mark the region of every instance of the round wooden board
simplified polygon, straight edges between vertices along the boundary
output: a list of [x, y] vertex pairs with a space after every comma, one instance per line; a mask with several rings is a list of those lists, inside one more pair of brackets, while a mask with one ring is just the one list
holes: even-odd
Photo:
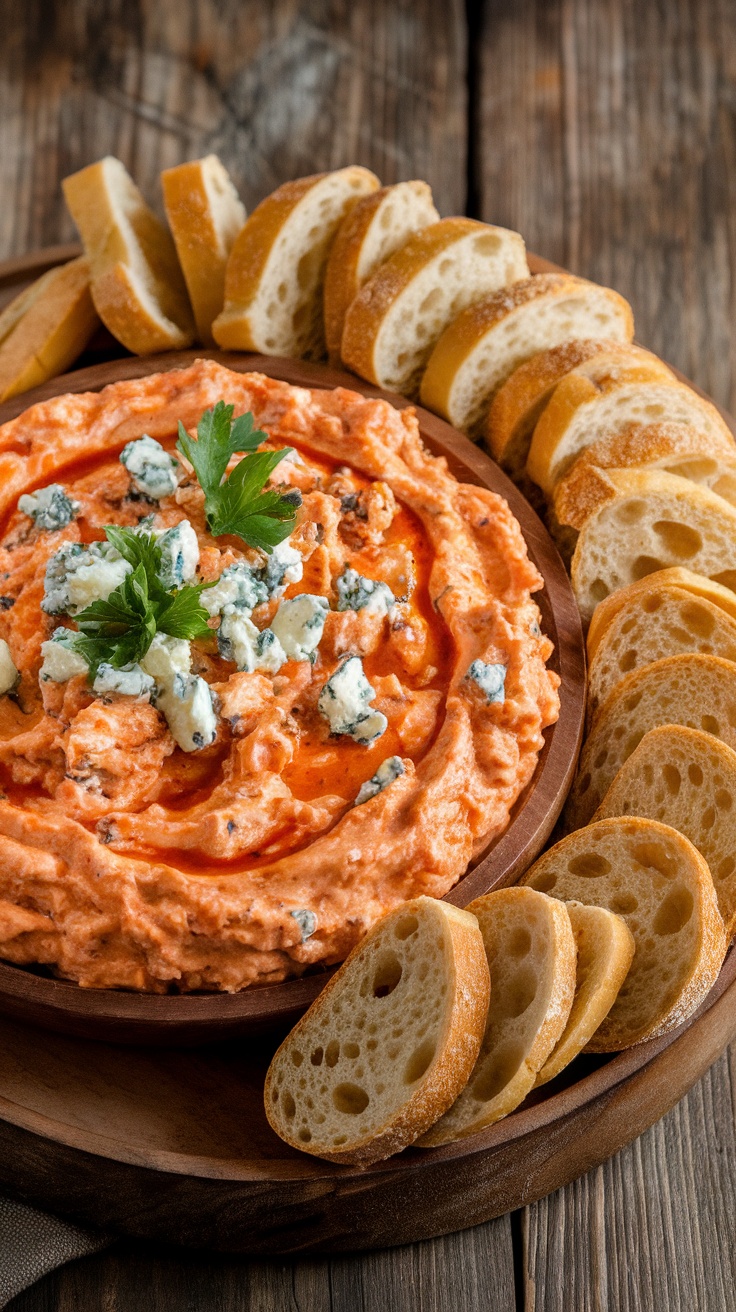
[[[544, 590], [536, 595], [544, 629], [555, 645], [550, 665], [560, 674], [561, 712], [557, 724], [548, 729], [534, 776], [513, 808], [510, 824], [446, 897], [461, 907], [484, 892], [515, 882], [541, 851], [558, 817], [570, 785], [580, 745], [585, 701], [585, 652], [579, 614], [565, 569], [543, 525], [521, 494], [486, 454], [438, 417], [418, 407], [419, 424], [424, 441], [431, 450], [446, 457], [451, 470], [460, 480], [489, 487], [506, 498], [521, 525], [530, 555], [545, 581]], [[148, 995], [122, 991], [80, 989], [77, 985], [0, 962], [0, 1013], [62, 1032], [122, 1043], [189, 1044], [260, 1032], [295, 1021], [317, 996], [329, 975], [324, 971], [276, 985], [255, 987], [234, 995]], [[191, 351], [139, 358], [129, 357], [77, 370], [0, 406], [0, 424], [39, 400], [66, 392], [95, 391], [112, 382], [187, 365], [204, 355], [238, 371], [256, 370], [295, 384], [314, 387], [350, 387], [371, 396], [384, 396], [400, 408], [409, 404], [404, 398], [383, 393], [351, 375], [316, 364], [264, 356], [208, 351]]]
[[[736, 951], [731, 951], [713, 991], [696, 1017], [671, 1035], [609, 1058], [578, 1058], [559, 1079], [531, 1096], [521, 1109], [482, 1134], [441, 1150], [409, 1150], [388, 1162], [362, 1170], [330, 1165], [291, 1150], [271, 1133], [263, 1111], [261, 1086], [276, 1036], [184, 1049], [128, 1048], [57, 1033], [42, 1034], [16, 1017], [60, 1024], [49, 1011], [49, 995], [25, 994], [21, 1004], [6, 979], [3, 1004], [17, 1016], [0, 1018], [0, 1188], [7, 1192], [97, 1228], [108, 1227], [129, 1235], [223, 1252], [274, 1255], [345, 1251], [402, 1244], [471, 1226], [538, 1199], [598, 1164], [653, 1124], [691, 1087], [736, 1034]], [[491, 475], [523, 524], [532, 555], [541, 563], [550, 543], [540, 523], [491, 462], [433, 416], [427, 416], [426, 439], [481, 482]], [[557, 739], [566, 780], [550, 801], [542, 768], [522, 809], [542, 829], [564, 794], [577, 747], [582, 698], [580, 690], [568, 702], [563, 679], [563, 715], [545, 747], [546, 770]], [[0, 268], [0, 305], [45, 268], [77, 254], [76, 248], [58, 248]], [[544, 622], [558, 646], [558, 658], [582, 679], [580, 632], [574, 615], [561, 629], [549, 603]], [[270, 360], [268, 370], [295, 381], [312, 382], [311, 366]], [[450, 895], [458, 904], [482, 891], [484, 861]], [[60, 982], [38, 981], [74, 993], [85, 1026], [99, 996]], [[508, 866], [503, 882], [511, 882], [534, 854], [535, 837]], [[85, 363], [113, 357], [115, 345], [101, 334]], [[115, 1037], [121, 1040], [145, 1036], [134, 1014], [132, 1030], [123, 1012]], [[238, 999], [153, 999], [149, 1003], [234, 1004]], [[0, 421], [27, 407], [29, 395], [0, 409]], [[130, 377], [142, 371], [141, 362], [127, 359], [117, 366]], [[66, 378], [64, 386], [89, 387], [89, 374]], [[196, 1018], [181, 1040], [202, 1036]], [[297, 990], [315, 985], [305, 980], [289, 985], [296, 1006]], [[533, 272], [556, 267], [530, 256]], [[36, 398], [61, 389], [53, 382], [33, 394]], [[291, 1016], [288, 1003], [277, 1016], [284, 1026]], [[16, 981], [26, 973], [2, 967]], [[97, 1031], [111, 1037], [109, 1019]], [[512, 836], [512, 825], [492, 855]], [[285, 999], [285, 985], [272, 991]]]

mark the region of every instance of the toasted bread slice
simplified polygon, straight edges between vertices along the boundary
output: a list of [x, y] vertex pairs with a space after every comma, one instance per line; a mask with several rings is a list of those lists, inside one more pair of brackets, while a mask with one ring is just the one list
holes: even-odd
[[711, 601], [698, 597], [674, 584], [664, 584], [635, 594], [620, 610], [597, 645], [595, 654], [589, 662], [587, 712], [589, 726], [600, 707], [623, 678], [636, 669], [669, 656], [697, 652], [719, 656], [736, 664], [736, 621]]
[[649, 819], [620, 817], [596, 822], [562, 840], [544, 854], [524, 877], [524, 884], [558, 898], [606, 908], [623, 917], [636, 941], [632, 963], [611, 1009], [588, 1044], [589, 1052], [617, 1051], [666, 1033], [684, 1022], [701, 1004], [718, 976], [728, 945], [707, 863], [690, 841], [671, 827]]
[[602, 387], [576, 374], [564, 378], [555, 389], [535, 428], [527, 462], [527, 474], [550, 498], [555, 486], [583, 450], [602, 438], [610, 439], [633, 424], [649, 425], [653, 423], [674, 422], [693, 426], [706, 436], [733, 441], [729, 428], [714, 405], [683, 384], [658, 377], [647, 366], [622, 370], [620, 376]]
[[571, 563], [571, 579], [583, 620], [588, 623], [597, 604], [612, 592], [660, 569], [686, 563], [690, 569], [734, 589], [736, 582], [736, 508], [712, 492], [678, 476], [657, 471], [613, 470], [598, 472], [599, 502], [582, 524]]
[[456, 216], [438, 222], [411, 236], [367, 281], [352, 302], [346, 314], [341, 349], [343, 362], [364, 378], [384, 388], [410, 396], [416, 396], [424, 369], [434, 345], [450, 321], [472, 301], [529, 275], [523, 238], [517, 233]]
[[690, 840], [706, 861], [713, 879], [719, 908], [729, 940], [736, 931], [736, 751], [707, 732], [680, 726], [666, 725], [648, 731], [615, 777], [595, 815], [596, 820], [614, 816], [633, 815], [651, 818], [672, 826]]
[[213, 346], [212, 323], [223, 308], [226, 263], [234, 241], [245, 222], [246, 212], [227, 170], [216, 155], [211, 154], [201, 159], [182, 164], [162, 171], [161, 180], [165, 209], [191, 302], [200, 342], [207, 346]]
[[657, 593], [661, 586], [672, 585], [687, 592], [692, 596], [710, 601], [731, 618], [736, 620], [736, 595], [731, 589], [680, 566], [676, 566], [663, 570], [656, 571], [633, 583], [612, 593], [595, 608], [587, 636], [588, 664], [594, 659], [597, 648], [606, 630], [622, 608], [635, 598], [651, 592]]
[[583, 451], [556, 486], [553, 499], [555, 519], [558, 523], [578, 531], [599, 500], [600, 483], [597, 470], [615, 468], [633, 468], [674, 474], [715, 492], [736, 506], [736, 444], [724, 435], [705, 435], [691, 425], [666, 423], [649, 426], [637, 424], [609, 438], [601, 438]]
[[264, 1095], [266, 1113], [275, 1132], [289, 1144], [308, 1153], [338, 1162], [368, 1164], [396, 1153], [418, 1138], [452, 1104], [473, 1069], [485, 1028], [490, 982], [483, 941], [475, 916], [444, 902], [420, 896], [384, 917], [356, 947], [276, 1053], [267, 1073]]
[[100, 322], [91, 298], [88, 260], [83, 257], [49, 271], [12, 301], [0, 317], [0, 402], [22, 393], [59, 374], [64, 373], [84, 349]]
[[586, 905], [576, 901], [566, 903], [577, 950], [575, 996], [563, 1035], [537, 1077], [535, 1087], [548, 1082], [555, 1077], [588, 1045], [610, 1011], [629, 970], [635, 952], [635, 943], [631, 931], [622, 917], [603, 907]]
[[576, 829], [588, 823], [620, 769], [649, 729], [666, 724], [677, 724], [710, 732], [736, 750], [736, 664], [717, 656], [694, 654], [667, 657], [634, 671], [619, 683], [598, 711], [581, 755], [577, 773], [564, 812], [567, 829]]
[[224, 308], [212, 326], [216, 343], [227, 349], [256, 350], [266, 354], [319, 359], [324, 355], [323, 287], [328, 254], [339, 227], [351, 208], [366, 195], [378, 189], [380, 180], [370, 171], [357, 165], [332, 172], [317, 174], [283, 184], [257, 206], [241, 230], [231, 250], [226, 272]]
[[601, 388], [620, 376], [621, 370], [627, 366], [643, 366], [666, 381], [675, 377], [667, 366], [651, 353], [633, 344], [603, 339], [585, 339], [566, 343], [541, 352], [517, 368], [494, 396], [486, 422], [485, 441], [494, 457], [517, 483], [523, 481], [533, 430], [559, 382], [569, 374], [575, 373]]
[[486, 1028], [477, 1062], [467, 1084], [448, 1112], [422, 1137], [419, 1147], [435, 1146], [468, 1136], [492, 1124], [515, 1109], [533, 1088], [539, 1070], [543, 1067], [564, 1032], [574, 997], [576, 950], [569, 916], [564, 906], [527, 889], [515, 887], [489, 893], [470, 904], [481, 928], [491, 974], [491, 997]]
[[474, 438], [481, 437], [493, 395], [519, 365], [544, 348], [577, 339], [599, 336], [629, 342], [634, 333], [633, 317], [630, 306], [618, 293], [568, 274], [547, 273], [524, 279], [469, 305], [448, 325], [433, 349], [422, 380], [420, 394], [422, 403]]
[[90, 264], [92, 300], [102, 321], [119, 342], [136, 355], [187, 347], [195, 340], [194, 322], [184, 280], [171, 234], [146, 203], [121, 162], [109, 156], [66, 178], [62, 183], [66, 203], [78, 229]]
[[324, 289], [324, 312], [326, 344], [330, 360], [339, 364], [345, 317], [350, 304], [370, 275], [415, 233], [439, 221], [440, 216], [433, 203], [431, 188], [424, 181], [407, 181], [384, 187], [360, 200], [341, 224], [331, 248], [326, 271]]

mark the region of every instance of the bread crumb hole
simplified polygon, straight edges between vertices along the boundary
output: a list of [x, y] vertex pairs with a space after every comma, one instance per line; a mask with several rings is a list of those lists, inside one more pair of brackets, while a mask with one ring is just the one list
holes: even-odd
[[611, 864], [606, 857], [598, 853], [588, 852], [572, 858], [568, 863], [568, 869], [571, 874], [587, 878], [595, 878], [604, 876], [610, 872]]
[[345, 1057], [352, 1060], [360, 1056], [360, 1049], [359, 1045], [353, 1042], [346, 1042], [343, 1048], [343, 1052]]
[[633, 860], [645, 868], [653, 869], [667, 878], [671, 878], [675, 872], [671, 858], [663, 848], [654, 842], [638, 843], [632, 848], [631, 853]]
[[407, 939], [413, 935], [418, 930], [419, 924], [418, 918], [412, 914], [408, 914], [399, 918], [394, 929], [394, 934], [396, 938], [402, 941]]
[[643, 555], [636, 558], [631, 566], [632, 579], [636, 581], [641, 579], [654, 572], [667, 567], [663, 562], [650, 556]]
[[681, 607], [680, 612], [683, 622], [697, 635], [704, 638], [710, 637], [715, 626], [715, 620], [709, 611], [696, 603], [689, 603]]
[[708, 830], [712, 829], [716, 821], [716, 811], [712, 806], [707, 808], [702, 817], [701, 823], [704, 830]]
[[638, 902], [637, 898], [630, 894], [621, 894], [611, 899], [610, 905], [610, 910], [620, 915], [625, 915], [630, 914], [637, 910], [638, 906]]
[[642, 500], [633, 500], [621, 504], [616, 511], [616, 518], [618, 522], [624, 525], [630, 525], [639, 522], [645, 513], [647, 508], [647, 503]]
[[489, 1101], [507, 1086], [519, 1068], [523, 1057], [523, 1050], [520, 1044], [512, 1042], [503, 1044], [487, 1059], [478, 1075], [472, 1083], [470, 1091], [473, 1097], [482, 1102]]
[[292, 1120], [294, 1118], [296, 1110], [296, 1105], [293, 1097], [289, 1091], [285, 1090], [282, 1097], [282, 1107], [283, 1113], [288, 1120]]
[[653, 929], [659, 936], [677, 933], [687, 924], [693, 913], [693, 899], [691, 891], [684, 887], [677, 887], [672, 890], [661, 905], [653, 922]]
[[676, 797], [679, 793], [682, 781], [680, 773], [676, 767], [670, 764], [665, 764], [663, 768], [663, 775], [666, 786], [671, 796]]
[[719, 736], [720, 730], [720, 725], [718, 719], [711, 715], [704, 715], [701, 719], [701, 726], [704, 731], [710, 733], [715, 736]]
[[729, 877], [733, 872], [736, 867], [736, 859], [732, 856], [726, 856], [718, 865], [716, 873], [718, 879], [723, 879]]
[[715, 802], [718, 809], [724, 811], [731, 811], [733, 804], [733, 799], [731, 794], [727, 789], [719, 788], [715, 794]]
[[498, 1009], [501, 1014], [513, 1018], [523, 1015], [534, 1000], [537, 992], [537, 978], [533, 969], [527, 968], [518, 971], [507, 983], [498, 1004]]
[[701, 768], [697, 764], [691, 763], [688, 768], [688, 776], [692, 785], [698, 787], [702, 786], [704, 776]]
[[338, 1062], [340, 1055], [340, 1043], [336, 1039], [329, 1042], [325, 1051], [325, 1062], [328, 1067], [333, 1068]]
[[320, 1045], [311, 1053], [310, 1060], [312, 1065], [317, 1067], [321, 1065], [323, 1060], [323, 1049]]
[[593, 601], [597, 604], [603, 601], [609, 595], [609, 589], [604, 580], [598, 578], [591, 583], [590, 591]]
[[527, 955], [531, 948], [531, 936], [527, 927], [519, 926], [514, 929], [509, 939], [508, 946], [508, 952], [510, 956], [517, 958], [522, 958]]
[[291, 1059], [294, 1066], [298, 1067], [302, 1064], [303, 1058], [302, 1052], [294, 1048], [291, 1053]]
[[636, 663], [637, 653], [636, 648], [629, 648], [622, 656], [619, 662], [619, 668], [623, 673], [627, 673], [634, 669]]
[[401, 964], [397, 956], [389, 951], [385, 951], [379, 958], [374, 975], [373, 984], [373, 993], [375, 997], [380, 998], [387, 996], [393, 992], [400, 982], [403, 973]]
[[404, 1083], [408, 1085], [415, 1083], [426, 1073], [434, 1057], [436, 1049], [435, 1042], [431, 1039], [426, 1039], [417, 1047], [410, 1057], [406, 1065], [404, 1075]]
[[335, 1087], [332, 1096], [333, 1104], [338, 1111], [349, 1115], [359, 1115], [367, 1108], [369, 1101], [369, 1094], [357, 1084], [343, 1083]]
[[530, 881], [530, 886], [541, 892], [548, 892], [555, 887], [557, 880], [557, 875], [552, 871], [541, 872]]
[[665, 520], [654, 522], [653, 528], [666, 550], [677, 559], [691, 559], [702, 549], [703, 543], [702, 536], [698, 531], [687, 525], [679, 522]]
[[[643, 611], [647, 614], [653, 614], [660, 609], [662, 602], [662, 598], [657, 596], [650, 596], [645, 598], [642, 604]], [[622, 632], [628, 632], [628, 629], [622, 627]], [[631, 627], [635, 622], [632, 618]]]

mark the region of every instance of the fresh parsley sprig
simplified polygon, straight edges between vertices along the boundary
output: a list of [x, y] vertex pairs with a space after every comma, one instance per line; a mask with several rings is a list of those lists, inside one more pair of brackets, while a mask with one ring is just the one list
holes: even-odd
[[208, 584], [186, 585], [169, 593], [160, 582], [161, 552], [154, 535], [116, 526], [106, 526], [106, 538], [134, 568], [106, 599], [94, 602], [75, 616], [78, 630], [71, 645], [88, 663], [92, 681], [103, 661], [117, 668], [141, 660], [148, 650], [155, 635], [159, 632], [178, 638], [192, 639], [210, 636], [207, 613], [201, 605], [201, 592]]
[[[288, 448], [274, 452], [257, 452], [257, 447], [268, 437], [265, 432], [255, 429], [253, 415], [249, 412], [232, 420], [234, 407], [219, 400], [214, 408], [205, 411], [198, 425], [196, 442], [179, 422], [177, 449], [190, 463], [205, 494], [205, 514], [208, 527], [213, 536], [236, 535], [249, 545], [270, 554], [275, 546], [289, 535], [301, 499], [297, 490], [282, 494], [273, 489], [263, 490], [271, 474], [278, 464], [292, 449]], [[226, 478], [227, 465], [234, 455], [244, 453], [243, 457]]]

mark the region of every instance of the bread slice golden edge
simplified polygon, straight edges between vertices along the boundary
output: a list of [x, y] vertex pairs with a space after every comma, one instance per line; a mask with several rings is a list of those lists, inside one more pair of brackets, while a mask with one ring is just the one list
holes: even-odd
[[[413, 1143], [450, 1107], [466, 1083], [477, 1057], [485, 1029], [490, 992], [490, 978], [483, 941], [476, 917], [446, 902], [419, 896], [382, 918], [353, 950], [306, 1013], [277, 1050], [267, 1073], [264, 1091], [264, 1106], [271, 1126], [279, 1136], [299, 1150], [335, 1162], [352, 1165], [367, 1165], [387, 1158]], [[329, 1014], [330, 1005], [361, 968], [361, 960], [376, 941], [388, 936], [397, 920], [418, 911], [435, 916], [442, 925], [446, 948], [447, 1002], [443, 1028], [432, 1063], [414, 1089], [408, 1085], [406, 1100], [379, 1132], [362, 1138], [358, 1135], [349, 1148], [335, 1151], [290, 1137], [282, 1119], [273, 1109], [274, 1076], [282, 1061], [290, 1062], [292, 1052], [300, 1044], [311, 1043], [315, 1027]]]
[[[100, 322], [91, 298], [88, 261], [81, 257], [48, 272], [6, 308], [4, 326], [10, 326], [4, 336], [0, 336], [0, 401], [20, 394], [67, 370], [81, 354]], [[0, 335], [4, 325], [0, 321]]]

